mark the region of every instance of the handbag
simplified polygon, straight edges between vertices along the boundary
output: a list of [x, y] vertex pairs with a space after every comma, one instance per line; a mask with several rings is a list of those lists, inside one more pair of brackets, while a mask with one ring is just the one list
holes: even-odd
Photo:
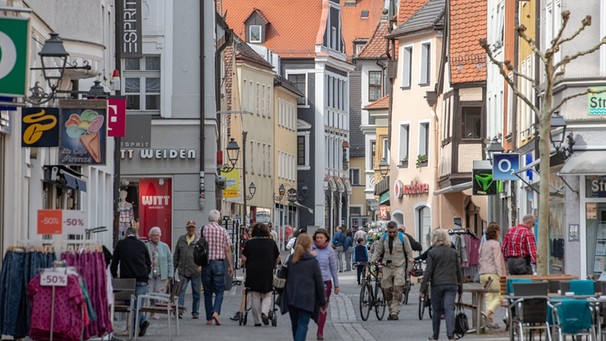
[[469, 329], [468, 319], [464, 311], [460, 295], [458, 302], [456, 305], [457, 306], [455, 314], [455, 328], [454, 333], [457, 339], [462, 338]]
[[281, 265], [273, 279], [273, 285], [276, 290], [280, 292], [284, 289], [287, 277], [288, 270], [287, 263], [287, 262]]

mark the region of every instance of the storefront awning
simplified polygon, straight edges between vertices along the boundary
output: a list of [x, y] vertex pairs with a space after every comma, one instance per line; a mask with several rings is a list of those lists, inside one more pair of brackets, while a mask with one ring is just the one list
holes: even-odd
[[388, 191], [382, 194], [381, 194], [378, 201], [379, 205], [390, 205], [390, 192]]
[[561, 175], [585, 175], [606, 174], [606, 151], [577, 151], [566, 161], [563, 167], [558, 174]]
[[45, 181], [51, 181], [63, 186], [85, 192], [87, 191], [87, 185], [86, 180], [82, 179], [83, 175], [79, 173], [74, 170], [62, 165], [44, 165], [45, 171]]
[[469, 182], [465, 182], [460, 184], [455, 185], [446, 187], [441, 189], [434, 192], [434, 195], [439, 195], [448, 193], [461, 192], [468, 189], [472, 188], [472, 183], [470, 180]]

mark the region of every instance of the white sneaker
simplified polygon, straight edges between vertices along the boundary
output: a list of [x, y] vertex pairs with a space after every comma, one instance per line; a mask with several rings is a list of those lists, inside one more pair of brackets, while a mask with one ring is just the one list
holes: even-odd
[[156, 313], [152, 313], [151, 316], [151, 318], [155, 320], [159, 320], [160, 316]]

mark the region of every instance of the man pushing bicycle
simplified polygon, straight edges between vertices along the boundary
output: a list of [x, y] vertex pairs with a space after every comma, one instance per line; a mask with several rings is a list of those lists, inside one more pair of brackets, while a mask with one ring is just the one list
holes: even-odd
[[398, 231], [396, 222], [390, 221], [387, 225], [387, 230], [376, 243], [376, 247], [371, 258], [371, 262], [375, 262], [381, 258], [383, 266], [383, 274], [381, 284], [385, 298], [389, 307], [390, 314], [387, 320], [399, 320], [400, 305], [404, 288], [405, 281], [404, 266], [406, 261], [409, 268], [412, 264], [412, 251], [410, 243], [408, 239], [403, 233]]

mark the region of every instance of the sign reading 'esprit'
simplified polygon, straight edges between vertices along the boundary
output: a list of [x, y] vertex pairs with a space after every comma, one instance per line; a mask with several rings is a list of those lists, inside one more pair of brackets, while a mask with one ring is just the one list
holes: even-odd
[[141, 4], [141, 0], [117, 0], [116, 5], [119, 12], [119, 22], [118, 27], [119, 31], [117, 37], [122, 59], [123, 58], [140, 58], [142, 55], [142, 27]]

